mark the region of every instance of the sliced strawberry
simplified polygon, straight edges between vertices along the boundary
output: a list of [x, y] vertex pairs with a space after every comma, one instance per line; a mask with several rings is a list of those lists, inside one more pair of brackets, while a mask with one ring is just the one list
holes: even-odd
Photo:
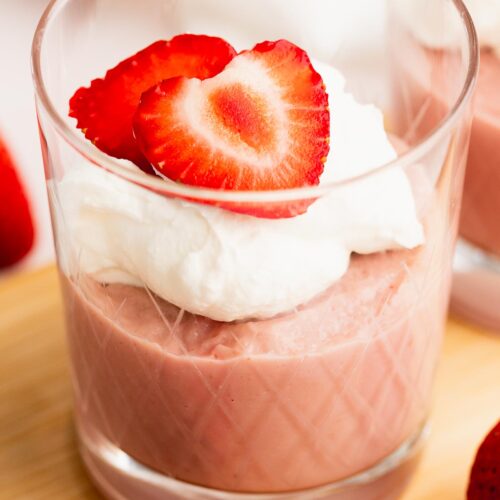
[[[273, 190], [317, 185], [329, 150], [330, 122], [328, 99], [321, 76], [314, 70], [306, 53], [288, 41], [281, 40], [276, 42], [264, 42], [236, 56], [219, 75], [204, 81], [182, 77], [165, 80], [143, 94], [134, 119], [134, 131], [141, 150], [158, 172], [169, 179], [190, 185], [229, 190]], [[275, 206], [223, 204], [224, 208], [257, 216], [273, 218], [294, 216], [304, 212], [312, 199], [297, 203], [279, 204]]]
[[500, 500], [500, 420], [486, 437], [477, 451], [476, 457], [471, 472], [467, 495], [468, 500]]
[[34, 239], [34, 228], [28, 202], [11, 158], [3, 142], [0, 139], [0, 269], [8, 267], [20, 261], [32, 248]]
[[78, 127], [83, 130], [87, 139], [91, 140], [99, 149], [112, 156], [130, 160], [146, 171], [150, 171], [150, 165], [137, 146], [132, 129], [132, 119], [142, 93], [163, 79], [179, 76], [193, 77], [204, 79], [218, 74], [236, 54], [233, 48], [222, 39], [201, 35], [179, 35], [168, 41], [157, 41], [107, 72], [105, 78], [93, 80], [89, 88], [80, 88], [70, 100], [70, 116], [76, 118]]

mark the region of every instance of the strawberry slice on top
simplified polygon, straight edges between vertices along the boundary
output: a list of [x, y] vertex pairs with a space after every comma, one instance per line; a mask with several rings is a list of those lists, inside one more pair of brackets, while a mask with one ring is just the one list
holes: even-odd
[[[241, 191], [286, 189], [317, 185], [329, 151], [330, 121], [328, 98], [322, 78], [314, 69], [307, 54], [300, 48], [285, 40], [264, 42], [236, 56], [221, 73], [204, 81], [194, 78], [178, 77], [165, 80], [143, 94], [134, 119], [134, 133], [141, 150], [159, 174], [171, 180], [194, 186]], [[269, 208], [263, 206], [226, 203], [217, 205], [230, 210], [267, 218], [290, 217], [303, 213], [313, 200], [303, 200]]]
[[69, 115], [77, 120], [77, 125], [94, 145], [106, 153], [117, 158], [128, 159], [147, 172], [152, 172], [150, 165], [138, 147], [133, 135], [132, 120], [142, 93], [162, 80], [177, 76], [194, 77], [202, 80], [218, 74], [236, 54], [233, 48], [221, 38], [199, 35], [184, 34], [175, 37], [168, 41], [158, 41], [125, 60], [107, 72], [104, 78], [93, 80], [89, 88], [81, 88], [71, 97]]

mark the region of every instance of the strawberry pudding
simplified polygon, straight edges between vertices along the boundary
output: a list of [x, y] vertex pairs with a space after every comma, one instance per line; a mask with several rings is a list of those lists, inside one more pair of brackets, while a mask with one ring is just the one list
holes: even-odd
[[[481, 58], [475, 104], [475, 113], [472, 129], [461, 216], [460, 233], [468, 241], [489, 253], [500, 257], [500, 147], [497, 140], [500, 133], [500, 97], [497, 92], [500, 85], [500, 57], [489, 48], [484, 48], [481, 52]], [[498, 28], [500, 32], [500, 15], [498, 21]]]
[[[487, 252], [500, 256], [500, 166], [500, 148], [497, 142], [497, 138], [500, 131], [500, 98], [497, 91], [500, 81], [500, 2], [496, 0], [488, 2], [481, 0], [466, 0], [465, 2], [475, 22], [481, 46], [481, 58], [475, 102], [474, 116], [466, 174], [460, 228], [460, 234], [469, 242]], [[436, 74], [434, 78], [425, 79], [429, 71], [422, 71], [422, 66], [434, 66], [435, 73], [447, 70], [443, 61], [444, 52], [457, 50], [456, 38], [443, 32], [441, 23], [450, 21], [456, 14], [451, 5], [443, 7], [441, 16], [437, 16], [434, 22], [429, 22], [422, 12], [420, 2], [413, 0], [401, 0], [399, 8], [403, 19], [415, 37], [423, 46], [424, 54], [416, 54], [412, 61], [413, 71], [420, 84], [433, 89], [437, 101], [445, 102], [451, 99], [449, 93], [455, 89], [443, 85], [444, 80]], [[422, 121], [422, 126], [431, 130], [436, 124], [436, 117], [426, 112], [426, 119]], [[435, 111], [441, 106], [429, 107]]]
[[58, 254], [65, 300], [78, 426], [86, 462], [98, 484], [113, 498], [194, 498], [195, 492], [179, 494], [178, 486], [165, 487], [170, 496], [156, 495], [116, 473], [126, 461], [160, 480], [171, 478], [186, 488], [205, 487], [199, 498], [219, 498], [213, 491], [280, 493], [317, 488], [353, 477], [364, 489], [350, 496], [318, 494], [309, 498], [395, 498], [406, 480], [429, 410], [429, 397], [445, 315], [456, 216], [448, 201], [454, 165], [452, 156], [436, 158], [432, 176], [423, 165], [398, 166], [394, 139], [389, 140], [379, 108], [359, 103], [348, 90], [342, 74], [330, 65], [310, 59], [306, 52], [287, 40], [267, 41], [238, 52], [222, 39], [201, 35], [181, 35], [148, 46], [75, 93], [70, 102], [70, 114], [88, 139], [103, 152], [118, 159], [123, 176], [80, 160], [48, 183], [51, 204], [65, 208], [54, 213], [54, 226], [60, 228]]

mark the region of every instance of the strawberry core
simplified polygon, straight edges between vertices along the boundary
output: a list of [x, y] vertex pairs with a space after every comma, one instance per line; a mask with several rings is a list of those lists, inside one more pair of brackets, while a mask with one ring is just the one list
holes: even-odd
[[238, 143], [243, 142], [253, 149], [259, 152], [268, 151], [275, 141], [275, 120], [270, 110], [265, 98], [243, 84], [236, 83], [231, 85], [218, 88], [211, 93], [209, 100], [214, 118], [222, 125], [232, 142]]

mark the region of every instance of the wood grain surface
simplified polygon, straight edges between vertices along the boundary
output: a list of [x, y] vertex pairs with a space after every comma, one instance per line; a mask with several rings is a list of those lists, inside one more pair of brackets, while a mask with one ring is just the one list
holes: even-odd
[[[33, 273], [16, 275], [0, 282], [0, 500], [45, 500], [100, 499], [99, 495], [88, 480], [78, 456], [71, 419], [71, 394], [64, 338], [62, 311], [56, 272], [52, 266]], [[500, 336], [450, 320], [445, 337], [444, 350], [438, 373], [431, 437], [421, 465], [403, 500], [463, 500], [470, 466], [479, 442], [500, 416]]]

